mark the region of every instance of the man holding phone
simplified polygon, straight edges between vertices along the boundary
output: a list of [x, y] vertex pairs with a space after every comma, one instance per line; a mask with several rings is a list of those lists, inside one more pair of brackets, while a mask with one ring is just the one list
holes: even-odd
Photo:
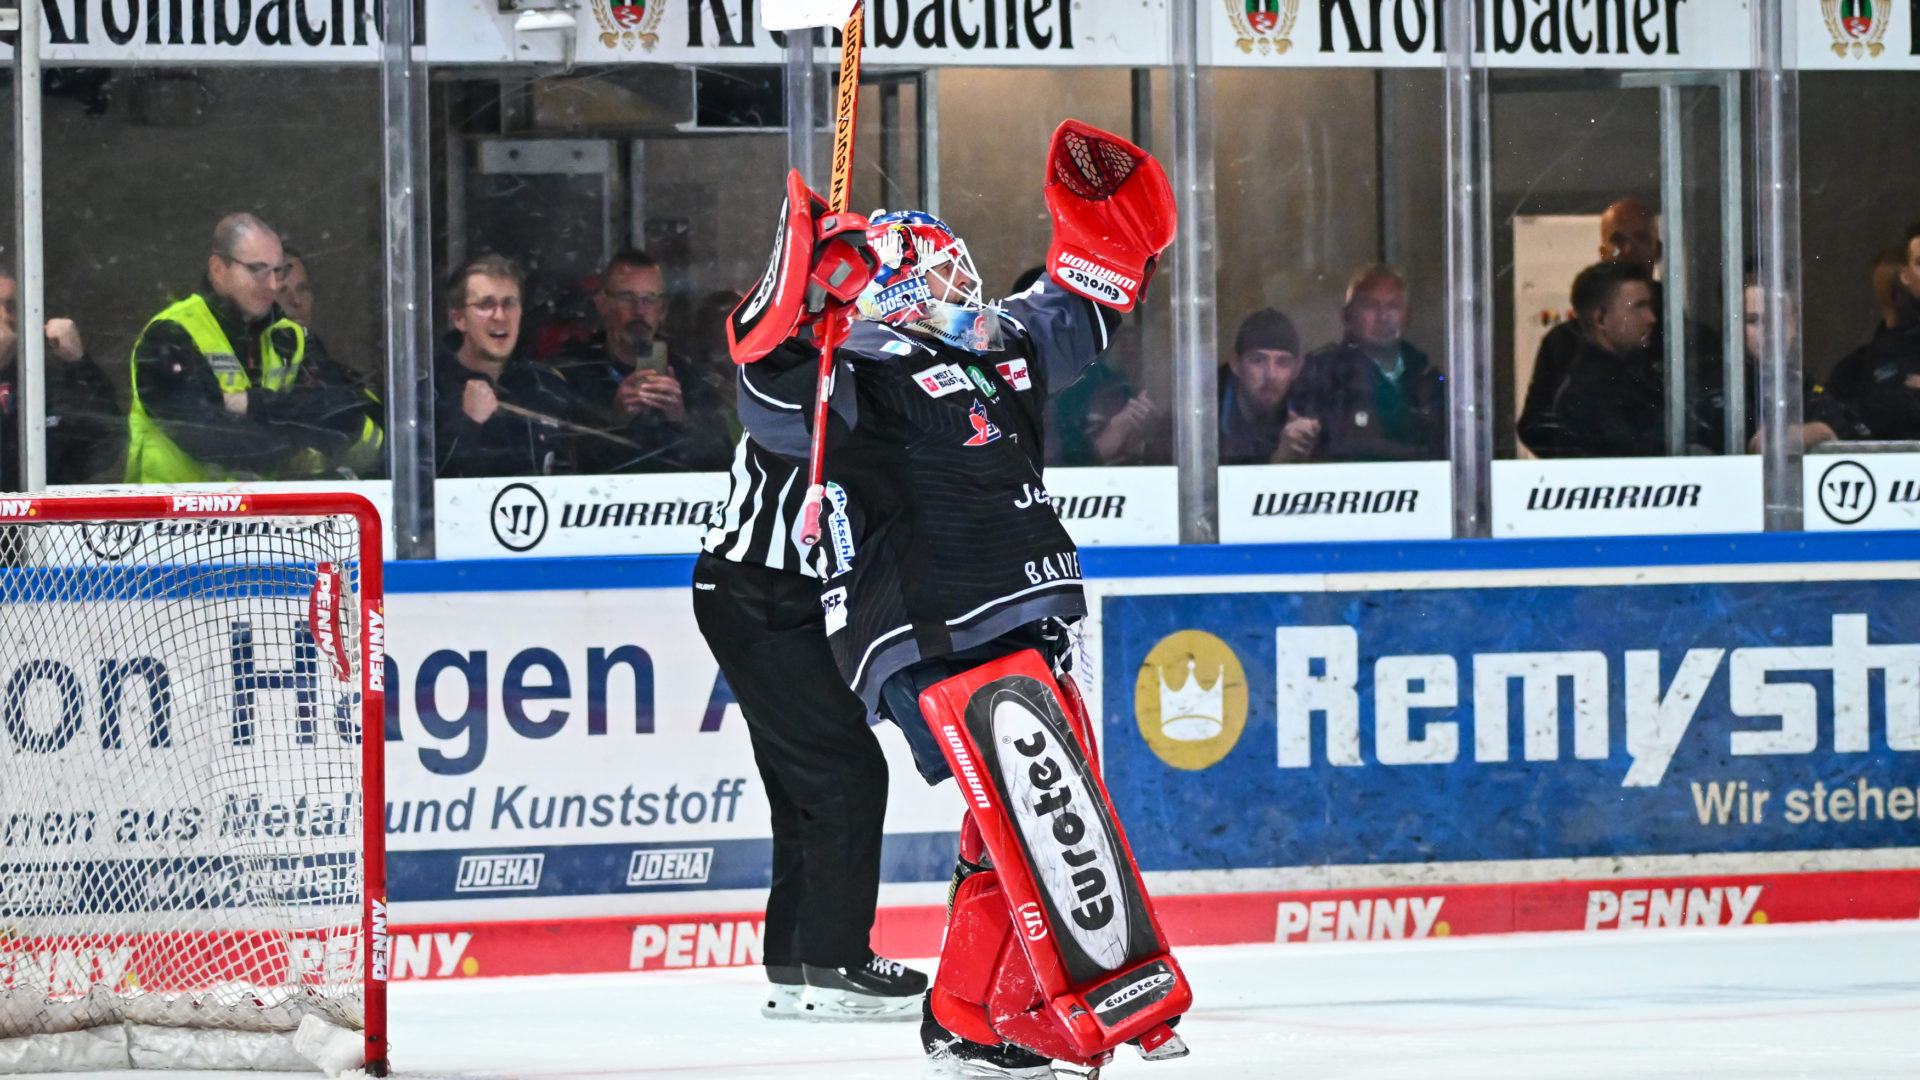
[[581, 471], [592, 473], [724, 470], [731, 461], [732, 449], [722, 406], [709, 387], [695, 379], [685, 362], [670, 353], [659, 333], [668, 305], [664, 272], [645, 252], [629, 249], [612, 256], [592, 300], [602, 327], [591, 339], [560, 356], [554, 363], [580, 398], [589, 424], [621, 436], [639, 448], [600, 439], [582, 447]]

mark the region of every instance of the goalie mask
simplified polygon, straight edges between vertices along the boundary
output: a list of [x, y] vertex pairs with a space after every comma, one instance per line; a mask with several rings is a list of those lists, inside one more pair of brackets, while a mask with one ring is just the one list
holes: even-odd
[[977, 272], [965, 245], [942, 220], [920, 211], [879, 212], [872, 216], [866, 234], [867, 244], [879, 261], [878, 271], [856, 300], [860, 318], [924, 334], [975, 353], [990, 353], [1002, 347], [999, 310], [984, 301]]

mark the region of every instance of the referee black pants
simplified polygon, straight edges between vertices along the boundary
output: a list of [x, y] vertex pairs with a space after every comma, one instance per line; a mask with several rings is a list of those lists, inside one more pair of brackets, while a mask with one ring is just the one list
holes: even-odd
[[701, 554], [695, 567], [693, 605], [698, 625], [740, 705], [771, 808], [773, 865], [762, 961], [769, 967], [851, 967], [867, 963], [876, 905], [888, 778], [886, 764], [862, 703], [842, 681], [827, 642], [817, 579]]

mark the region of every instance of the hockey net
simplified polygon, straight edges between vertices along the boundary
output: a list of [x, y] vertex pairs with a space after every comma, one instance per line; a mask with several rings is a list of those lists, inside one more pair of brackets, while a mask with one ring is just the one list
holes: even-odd
[[364, 499], [346, 495], [164, 495], [97, 497], [0, 496], [0, 1072], [145, 1067], [362, 1068], [384, 1074], [386, 976], [381, 774], [383, 643], [378, 516]]

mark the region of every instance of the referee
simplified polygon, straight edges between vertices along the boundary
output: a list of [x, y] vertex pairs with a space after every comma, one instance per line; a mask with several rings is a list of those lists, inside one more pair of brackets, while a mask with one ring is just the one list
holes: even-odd
[[762, 1013], [770, 1018], [918, 1020], [927, 976], [872, 953], [869, 940], [876, 906], [888, 778], [885, 759], [867, 721], [867, 709], [842, 680], [827, 642], [818, 574], [791, 539], [808, 487], [799, 469], [743, 435], [734, 453], [729, 494], [706, 536], [694, 572], [693, 608], [698, 625], [743, 711], [772, 816], [772, 874], [762, 958], [772, 987]]

